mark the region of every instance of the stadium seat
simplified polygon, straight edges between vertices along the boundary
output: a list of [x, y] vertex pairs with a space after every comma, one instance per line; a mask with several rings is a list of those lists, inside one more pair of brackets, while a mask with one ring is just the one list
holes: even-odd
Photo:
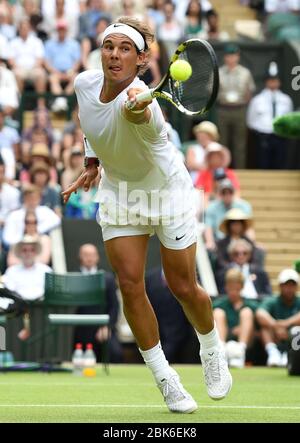
[[4, 316], [0, 316], [0, 326], [4, 326], [6, 323], [6, 317]]
[[[51, 330], [54, 340], [54, 349], [56, 344], [55, 339], [56, 338], [57, 326], [70, 326], [83, 325], [88, 326], [93, 325], [97, 325], [101, 326], [109, 324], [109, 315], [105, 314], [93, 315], [79, 315], [67, 313], [49, 313], [50, 308], [66, 308], [82, 306], [93, 306], [98, 305], [102, 311], [105, 311], [106, 304], [105, 295], [105, 275], [104, 271], [100, 271], [95, 274], [85, 275], [78, 272], [73, 272], [65, 274], [46, 273], [45, 280], [45, 291], [44, 298], [45, 314], [51, 326]], [[102, 355], [102, 361], [106, 372], [108, 372], [108, 351], [106, 342]]]

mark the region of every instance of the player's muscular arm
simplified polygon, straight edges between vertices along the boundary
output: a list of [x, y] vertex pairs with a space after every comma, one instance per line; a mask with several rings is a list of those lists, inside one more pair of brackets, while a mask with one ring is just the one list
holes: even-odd
[[[123, 113], [125, 118], [130, 122], [136, 124], [141, 124], [149, 122], [151, 117], [151, 112], [148, 106], [152, 101], [144, 101], [136, 104], [132, 110], [127, 109], [126, 104], [124, 104], [123, 109]], [[137, 94], [144, 91], [139, 88], [132, 88], [127, 91], [129, 101], [134, 101]], [[144, 112], [137, 112], [142, 111]]]

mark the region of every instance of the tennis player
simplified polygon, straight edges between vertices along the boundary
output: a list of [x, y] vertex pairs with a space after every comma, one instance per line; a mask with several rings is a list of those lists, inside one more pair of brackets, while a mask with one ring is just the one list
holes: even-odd
[[[64, 202], [81, 186], [87, 191], [101, 166], [101, 180], [99, 188], [99, 222], [101, 226], [107, 255], [118, 278], [123, 298], [124, 313], [138, 344], [143, 359], [151, 371], [168, 407], [171, 412], [191, 413], [197, 409], [197, 404], [182, 386], [178, 374], [170, 367], [161, 347], [156, 317], [145, 292], [144, 273], [149, 236], [156, 232], [161, 244], [161, 255], [163, 268], [169, 288], [182, 306], [187, 317], [195, 329], [200, 343], [204, 377], [209, 396], [214, 399], [222, 399], [231, 390], [232, 380], [213, 318], [210, 296], [197, 284], [195, 269], [196, 235], [196, 220], [191, 197], [193, 186], [187, 170], [176, 154], [173, 146], [168, 140], [166, 126], [161, 110], [156, 100], [138, 103], [130, 111], [125, 104], [128, 100], [135, 102], [136, 95], [147, 87], [137, 76], [147, 69], [153, 35], [146, 25], [132, 18], [123, 17], [105, 30], [101, 52], [103, 71], [91, 70], [79, 74], [74, 83], [79, 106], [79, 116], [85, 139], [85, 168], [81, 175], [63, 194]], [[160, 204], [155, 204], [161, 196]]]

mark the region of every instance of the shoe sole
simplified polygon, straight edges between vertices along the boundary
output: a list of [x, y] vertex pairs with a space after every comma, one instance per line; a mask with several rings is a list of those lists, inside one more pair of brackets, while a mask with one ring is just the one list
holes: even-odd
[[194, 412], [198, 409], [198, 406], [197, 405], [185, 411], [171, 410], [169, 411], [175, 414], [190, 414]]
[[227, 391], [224, 395], [216, 397], [213, 397], [208, 394], [210, 398], [216, 401], [222, 400], [223, 399], [228, 395], [231, 390], [233, 382], [231, 374], [230, 375], [230, 385]]

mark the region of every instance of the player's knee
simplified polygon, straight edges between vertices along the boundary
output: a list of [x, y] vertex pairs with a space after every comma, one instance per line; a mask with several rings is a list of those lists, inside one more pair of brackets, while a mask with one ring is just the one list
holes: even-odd
[[196, 296], [197, 292], [197, 286], [195, 283], [191, 283], [184, 281], [176, 281], [170, 288], [171, 290], [177, 299], [181, 302], [186, 302], [190, 300], [192, 298]]
[[118, 279], [119, 285], [123, 298], [126, 299], [138, 296], [139, 293], [144, 290], [144, 285], [142, 280], [136, 276], [132, 275], [120, 275], [122, 276], [118, 276]]

